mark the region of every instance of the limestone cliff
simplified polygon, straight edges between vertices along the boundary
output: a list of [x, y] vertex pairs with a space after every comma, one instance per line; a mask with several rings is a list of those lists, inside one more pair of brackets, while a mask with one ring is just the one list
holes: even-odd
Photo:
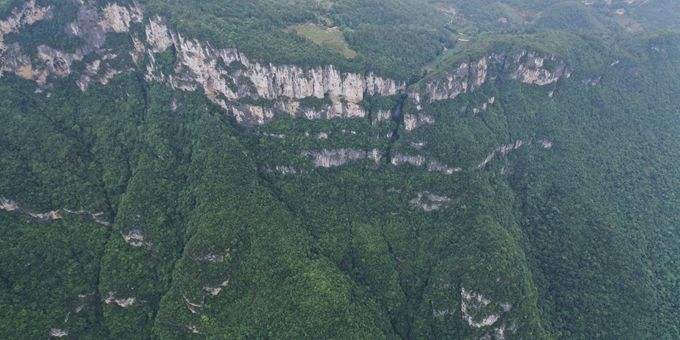
[[[370, 73], [365, 74], [341, 72], [333, 64], [306, 68], [294, 65], [277, 65], [251, 59], [235, 48], [217, 48], [209, 42], [187, 37], [168, 26], [164, 18], [157, 16], [146, 16], [143, 8], [134, 2], [130, 5], [111, 3], [100, 9], [89, 3], [72, 0], [79, 7], [75, 19], [63, 28], [63, 33], [83, 42], [74, 52], [61, 51], [50, 46], [47, 40], [34, 51], [29, 51], [16, 42], [8, 43], [5, 38], [9, 34], [17, 34], [38, 22], [53, 19], [53, 9], [50, 5], [42, 6], [34, 0], [28, 0], [0, 22], [0, 77], [9, 73], [37, 83], [42, 88], [61, 78], [72, 79], [83, 92], [94, 83], [106, 85], [118, 75], [140, 69], [144, 70], [146, 81], [162, 83], [182, 91], [203, 91], [207, 98], [227, 111], [239, 122], [246, 124], [262, 124], [272, 121], [278, 115], [301, 117], [308, 119], [364, 118], [368, 115], [362, 101], [369, 96], [392, 96], [407, 93], [419, 111], [422, 107], [421, 98], [427, 98], [428, 102], [456, 98], [459, 94], [472, 91], [484, 85], [491, 76], [491, 69], [500, 70], [523, 83], [540, 86], [554, 83], [563, 77], [570, 75], [564, 62], [555, 56], [526, 51], [514, 55], [490, 54], [472, 62], [464, 62], [428, 82], [422, 87], [416, 86], [407, 90], [405, 83]], [[127, 34], [130, 42], [128, 51], [114, 51], [104, 48], [110, 34]], [[433, 123], [433, 117], [405, 115], [406, 130], [411, 131], [420, 125]], [[159, 60], [164, 53], [175, 53], [173, 65], [161, 65]], [[311, 107], [305, 105], [304, 99], [321, 100], [324, 104]], [[376, 122], [385, 121], [391, 114], [385, 111], [377, 116]], [[264, 100], [270, 104], [245, 104], [243, 100]], [[86, 64], [77, 68], [80, 74], [74, 74], [74, 65]]]
[[[409, 100], [413, 105], [406, 109], [378, 110], [372, 114], [373, 124], [394, 120], [406, 134], [420, 127], [435, 124], [435, 117], [421, 112], [425, 103], [454, 99], [461, 94], [477, 90], [496, 77], [507, 77], [532, 86], [546, 86], [571, 75], [566, 63], [557, 56], [524, 50], [515, 54], [491, 53], [473, 61], [463, 62], [443, 73], [408, 87], [403, 82], [369, 73], [363, 74], [339, 71], [333, 64], [305, 68], [295, 65], [280, 65], [254, 60], [235, 48], [218, 48], [210, 42], [188, 37], [169, 26], [166, 19], [156, 15], [148, 15], [136, 1], [126, 5], [111, 3], [99, 8], [88, 2], [69, 0], [78, 7], [74, 18], [64, 25], [62, 34], [81, 42], [73, 51], [63, 51], [51, 46], [49, 41], [44, 41], [32, 50], [5, 38], [17, 35], [39, 22], [54, 19], [54, 7], [29, 0], [0, 22], [0, 77], [10, 74], [35, 82], [40, 92], [47, 92], [56, 81], [72, 81], [84, 92], [94, 84], [106, 85], [120, 75], [139, 71], [146, 82], [164, 84], [179, 91], [200, 92], [240, 123], [250, 125], [266, 124], [281, 116], [309, 119], [328, 119], [341, 118], [364, 119], [369, 115], [364, 105], [365, 98], [376, 96], [393, 96]], [[319, 167], [332, 167], [363, 159], [371, 159], [379, 163], [388, 152], [370, 148], [366, 150], [342, 149], [304, 151], [303, 155]], [[462, 171], [459, 167], [448, 166], [444, 160], [432, 160], [394, 152], [386, 162], [395, 166], [409, 165], [449, 175]], [[114, 49], [107, 47], [107, 39], [114, 35], [122, 35], [128, 38], [128, 44], [122, 44]], [[268, 168], [272, 173], [295, 174], [298, 169], [280, 165]], [[479, 165], [480, 169], [496, 157], [508, 153], [505, 149], [495, 150]], [[476, 113], [485, 111], [496, 99], [492, 97], [472, 110]], [[395, 130], [388, 135], [392, 138], [399, 132]], [[329, 139], [327, 133], [317, 139]], [[312, 108], [308, 100], [316, 102]]]
[[[565, 62], [554, 55], [544, 54], [525, 50], [515, 54], [495, 53], [485, 56], [474, 62], [463, 62], [449, 71], [427, 82], [424, 88], [425, 95], [430, 102], [441, 100], [454, 99], [461, 94], [471, 92], [484, 85], [491, 78], [490, 71], [492, 67], [501, 75], [506, 75], [523, 83], [530, 85], [543, 86], [555, 83], [563, 77], [570, 77], [571, 73], [568, 69]], [[415, 104], [420, 106], [420, 96], [413, 96]], [[495, 73], [494, 77], [500, 75]]]
[[[252, 60], [234, 48], [215, 48], [209, 42], [188, 38], [168, 27], [162, 17], [145, 18], [143, 9], [135, 3], [129, 6], [112, 3], [100, 9], [80, 1], [76, 20], [64, 27], [64, 33], [85, 42], [72, 53], [57, 50], [47, 45], [40, 45], [36, 51], [26, 51], [17, 43], [5, 44], [4, 35], [18, 32], [37, 22], [51, 19], [51, 6], [41, 7], [32, 0], [12, 12], [11, 16], [0, 22], [0, 76], [10, 73], [35, 82], [42, 87], [57, 79], [71, 76], [74, 63], [95, 56], [95, 60], [86, 64], [82, 73], [74, 76], [77, 84], [83, 92], [94, 82], [105, 85], [117, 75], [138, 68], [144, 68], [147, 81], [164, 83], [175, 89], [186, 91], [202, 90], [209, 99], [234, 115], [238, 122], [261, 124], [272, 120], [277, 113], [314, 119], [343, 117], [362, 118], [367, 115], [361, 103], [366, 96], [391, 96], [404, 91], [406, 84], [372, 74], [344, 73], [332, 65], [304, 68], [293, 65], [278, 65]], [[113, 53], [103, 48], [109, 34], [129, 34], [132, 48], [127, 54]], [[158, 66], [159, 55], [170, 50], [176, 54], [176, 62], [169, 71]], [[322, 109], [305, 107], [299, 101], [306, 98], [327, 99], [328, 104]], [[273, 102], [269, 107], [237, 104], [240, 99], [262, 99]], [[113, 60], [128, 67], [113, 68]]]

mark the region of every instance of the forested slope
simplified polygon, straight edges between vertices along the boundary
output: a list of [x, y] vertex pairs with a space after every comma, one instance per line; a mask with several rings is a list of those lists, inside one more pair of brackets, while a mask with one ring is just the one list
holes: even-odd
[[[674, 2], [473, 1], [367, 0], [307, 1], [16, 1], [0, 1], [0, 305], [0, 338], [146, 339], [151, 338], [438, 338], [467, 339], [680, 338], [680, 97], [680, 37]], [[290, 28], [304, 24], [356, 52], [352, 56]]]

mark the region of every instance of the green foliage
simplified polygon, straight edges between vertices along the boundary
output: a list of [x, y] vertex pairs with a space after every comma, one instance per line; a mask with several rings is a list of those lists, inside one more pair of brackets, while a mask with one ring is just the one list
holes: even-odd
[[[407, 80], [417, 89], [460, 63], [493, 53], [512, 54], [525, 49], [560, 56], [574, 73], [547, 87], [522, 85], [502, 66], [491, 66], [486, 84], [453, 100], [426, 102], [418, 113], [432, 116], [436, 122], [406, 133], [400, 114], [414, 112], [415, 106], [400, 96], [364, 98], [367, 119], [310, 120], [283, 116], [264, 126], [240, 126], [198, 92], [182, 92], [145, 82], [143, 70], [123, 73], [106, 86], [95, 84], [82, 93], [70, 76], [36, 92], [35, 84], [5, 73], [0, 80], [0, 197], [18, 201], [23, 211], [0, 211], [0, 338], [46, 338], [52, 328], [67, 330], [70, 337], [86, 339], [187, 338], [481, 338], [504, 326], [507, 338], [679, 338], [680, 196], [680, 101], [680, 39], [676, 31], [632, 33], [618, 27], [602, 3], [589, 7], [573, 2], [527, 0], [485, 1], [356, 0], [320, 1], [143, 0], [147, 12], [161, 14], [183, 34], [208, 40], [216, 47], [237, 47], [250, 57], [266, 62], [312, 66], [331, 64], [343, 70], [377, 73]], [[44, 43], [70, 51], [83, 43], [52, 32], [75, 18], [73, 3], [55, 6], [55, 20], [39, 23], [4, 41], [21, 43], [29, 51]], [[352, 60], [285, 30], [291, 26], [338, 27], [357, 56]], [[304, 151], [343, 148], [384, 152], [381, 162], [365, 159], [334, 168], [315, 168]], [[418, 154], [463, 169], [452, 175], [425, 171], [424, 167], [390, 165], [389, 154]], [[494, 326], [471, 327], [462, 316], [462, 290], [482, 294], [490, 302], [474, 312], [476, 318], [499, 314]], [[630, 17], [649, 27], [678, 27], [673, 14], [642, 5], [630, 9]], [[520, 139], [532, 143], [496, 158], [482, 170], [477, 165], [495, 149]], [[438, 210], [425, 211], [416, 204], [425, 192], [448, 198]], [[129, 36], [117, 33], [104, 47], [120, 54], [131, 50]], [[167, 73], [176, 61], [171, 49], [156, 57], [158, 69]], [[27, 213], [61, 210], [64, 219], [42, 222]], [[100, 212], [110, 228], [64, 209]], [[320, 109], [330, 104], [330, 99], [304, 99], [302, 106]], [[268, 170], [278, 165], [293, 167], [297, 173], [282, 175]], [[390, 121], [373, 122], [380, 110], [393, 113]], [[496, 103], [481, 113], [472, 110], [492, 97]], [[273, 100], [251, 99], [238, 102], [271, 106]], [[457, 31], [472, 39], [468, 44], [456, 43]], [[135, 298], [129, 307], [106, 300]], [[4, 14], [19, 2], [0, 1]], [[133, 231], [144, 237], [137, 244], [128, 239]], [[674, 2], [658, 1], [660, 8], [674, 8]], [[552, 142], [551, 149], [540, 145], [543, 138]], [[588, 79], [601, 79], [594, 87]]]
[[338, 28], [325, 28], [312, 24], [303, 24], [301, 25], [295, 25], [288, 28], [287, 29], [294, 32], [300, 36], [310, 40], [316, 44], [322, 46], [335, 50], [347, 58], [351, 59], [356, 57], [357, 53], [348, 46], [343, 34]]

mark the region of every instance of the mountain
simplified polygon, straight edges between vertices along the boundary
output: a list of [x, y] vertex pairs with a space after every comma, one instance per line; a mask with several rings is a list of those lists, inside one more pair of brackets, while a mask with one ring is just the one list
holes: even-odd
[[183, 0], [0, 0], [0, 306], [0, 337], [7, 339], [362, 338], [444, 339], [679, 339], [680, 335], [680, 2], [668, 0], [585, 1], [483, 0]]

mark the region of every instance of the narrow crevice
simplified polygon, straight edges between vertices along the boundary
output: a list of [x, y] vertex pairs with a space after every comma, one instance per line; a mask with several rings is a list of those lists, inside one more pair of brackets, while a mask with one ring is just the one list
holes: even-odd
[[[427, 274], [426, 272], [425, 278], [422, 283], [417, 289], [416, 294], [407, 300], [409, 307], [417, 309], [422, 304], [425, 293], [426, 288], [430, 285], [430, 281], [432, 277], [433, 270], [432, 269], [432, 264], [428, 262]], [[408, 321], [407, 335], [406, 339], [414, 339], [413, 330], [413, 325], [415, 320], [417, 316], [417, 313], [408, 313], [409, 323]], [[415, 301], [415, 304], [410, 302]]]
[[[107, 209], [107, 213], [112, 227], [109, 228], [104, 242], [102, 252], [99, 258], [96, 269], [95, 296], [96, 305], [95, 310], [96, 320], [100, 320], [102, 329], [107, 333], [111, 333], [106, 325], [106, 319], [103, 312], [104, 307], [101, 290], [100, 290], [102, 274], [102, 262], [107, 253], [108, 246], [111, 241], [116, 230], [116, 221], [118, 205], [114, 209], [114, 205], [108, 194], [102, 176], [101, 165], [97, 163], [99, 174], [99, 178], [101, 189], [106, 201]], [[138, 73], [137, 77], [140, 82], [140, 88], [142, 93], [143, 105], [141, 112], [145, 120], [148, 113], [149, 106], [148, 93], [145, 82]], [[126, 164], [127, 172], [124, 184], [120, 187], [125, 189], [123, 189], [119, 196], [122, 197], [128, 190], [133, 174], [133, 170], [131, 164], [129, 155], [126, 155]]]
[[405, 94], [400, 94], [395, 107], [392, 112], [391, 119], [395, 126], [391, 133], [389, 137], [389, 143], [385, 154], [386, 160], [388, 164], [392, 162], [393, 150], [395, 144], [400, 138], [400, 133], [401, 129], [404, 125], [404, 107], [408, 98], [408, 95], [404, 93]]
[[173, 262], [168, 271], [169, 280], [167, 285], [167, 289], [163, 291], [159, 292], [158, 299], [158, 303], [153, 310], [151, 315], [149, 319], [150, 321], [150, 327], [152, 335], [157, 335], [152, 333], [154, 333], [156, 329], [156, 325], [164, 323], [157, 319], [160, 311], [162, 302], [171, 291], [175, 283], [176, 277], [176, 268], [178, 263], [182, 258], [185, 253], [191, 237], [187, 237], [185, 232], [182, 245], [178, 255]]
[[[100, 323], [101, 329], [108, 334], [108, 330], [105, 325], [105, 321], [103, 312], [102, 295], [100, 290], [101, 276], [102, 261], [106, 253], [107, 247], [114, 233], [115, 225], [116, 212], [114, 211], [112, 199], [107, 191], [106, 186], [103, 180], [103, 174], [102, 167], [92, 152], [90, 145], [86, 149], [96, 166], [98, 174], [97, 178], [98, 182], [97, 185], [104, 199], [105, 209], [105, 215], [111, 226], [110, 228], [106, 228], [106, 234], [105, 234], [101, 252], [98, 257], [99, 260], [97, 261], [94, 275], [95, 279], [94, 286], [95, 316]], [[130, 180], [127, 178], [126, 182]]]
[[[158, 323], [158, 314], [161, 308], [161, 304], [165, 297], [169, 294], [173, 287], [176, 279], [175, 274], [177, 264], [182, 258], [191, 237], [187, 235], [187, 222], [189, 219], [187, 212], [182, 208], [188, 208], [181, 201], [181, 197], [187, 189], [189, 184], [189, 175], [181, 170], [192, 162], [193, 149], [190, 148], [188, 152], [184, 152], [180, 149], [173, 147], [173, 142], [170, 140], [169, 145], [176, 158], [175, 167], [169, 174], [175, 181], [180, 183], [176, 186], [177, 190], [173, 193], [175, 213], [167, 216], [168, 220], [167, 225], [176, 232], [176, 241], [178, 246], [171, 263], [168, 268], [163, 272], [159, 266], [153, 266], [157, 273], [155, 278], [158, 282], [162, 282], [159, 275], [165, 275], [169, 278], [166, 286], [155, 292], [154, 296], [157, 300], [156, 303], [151, 305], [151, 312], [147, 320], [149, 329], [152, 336]], [[141, 73], [137, 73], [137, 79], [140, 85], [140, 90], [143, 100], [143, 119], [148, 120], [151, 100], [149, 93], [149, 86]], [[181, 131], [185, 126], [186, 122], [174, 121], [173, 124], [178, 124], [169, 131], [174, 132]], [[129, 175], [133, 176], [131, 170]]]
[[[405, 285], [402, 279], [398, 268], [399, 264], [399, 261], [396, 255], [392, 244], [387, 237], [385, 230], [385, 225], [384, 223], [380, 225], [381, 236], [387, 246], [388, 253], [394, 263], [395, 267], [395, 272], [397, 275], [397, 281], [400, 289], [405, 299], [404, 301], [405, 305], [401, 308], [405, 308], [407, 304], [407, 294]], [[410, 333], [410, 326], [406, 330], [407, 334], [402, 334], [401, 331], [397, 325], [398, 320], [393, 319], [395, 318], [390, 317], [390, 322], [394, 333], [405, 338], [411, 338]], [[400, 315], [403, 310], [398, 310], [396, 316]]]
[[[508, 141], [512, 143], [514, 143], [513, 137], [512, 134], [512, 130], [510, 126], [510, 116], [503, 109], [503, 115], [505, 119], [505, 128], [507, 132]], [[497, 82], [500, 86], [498, 86], [499, 90], [503, 88], [506, 82], [504, 78], [505, 77], [498, 77]], [[507, 63], [507, 59], [506, 57], [503, 61], [502, 66], [502, 70], [506, 70], [508, 66]], [[499, 101], [498, 105], [500, 106], [502, 105], [500, 100], [497, 101]]]

